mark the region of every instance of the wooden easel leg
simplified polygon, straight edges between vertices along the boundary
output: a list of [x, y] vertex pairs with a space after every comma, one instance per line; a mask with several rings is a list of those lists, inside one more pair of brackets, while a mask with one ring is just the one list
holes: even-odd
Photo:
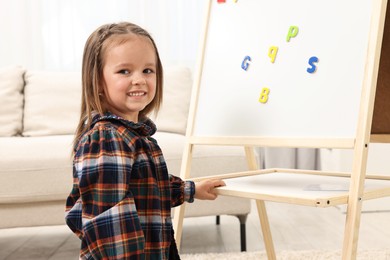
[[[260, 221], [263, 237], [268, 258], [268, 260], [275, 260], [276, 258], [273, 242], [267, 214], [265, 205], [264, 201], [260, 200], [256, 200], [256, 204]], [[254, 170], [258, 169], [256, 158], [253, 147], [245, 147], [245, 150], [248, 167], [250, 170]]]
[[183, 221], [185, 210], [185, 203], [184, 203], [181, 206], [174, 208], [173, 229], [174, 227], [175, 235], [175, 239], [178, 250], [180, 251], [181, 242], [182, 232]]
[[368, 151], [370, 140], [372, 125], [373, 107], [375, 107], [375, 94], [381, 54], [381, 47], [383, 32], [388, 9], [386, 0], [372, 1], [371, 22], [369, 40], [369, 46], [367, 54], [367, 59], [363, 84], [363, 89], [358, 123], [354, 149], [354, 155], [350, 188], [350, 195], [349, 195], [344, 237], [342, 257], [343, 260], [355, 260], [357, 256], [357, 249], [361, 216], [362, 202], [362, 196], [364, 193], [364, 184], [366, 176]]
[[256, 200], [256, 203], [260, 221], [261, 225], [264, 242], [266, 251], [267, 252], [268, 260], [276, 260], [276, 256], [275, 252], [269, 224], [268, 217], [267, 215], [264, 201], [258, 200]]
[[246, 157], [248, 168], [250, 170], [257, 170], [258, 168], [255, 152], [254, 154], [254, 148], [252, 147], [245, 147], [245, 151]]
[[357, 256], [357, 251], [359, 231], [361, 214], [362, 200], [356, 197], [356, 200], [351, 203], [348, 203], [348, 207], [347, 211], [346, 222], [344, 233], [344, 239], [342, 255], [342, 260], [355, 260]]
[[[180, 207], [176, 207], [174, 210], [173, 228], [174, 228], [175, 233], [175, 237], [177, 248], [180, 251], [182, 232], [183, 221], [185, 210], [185, 204], [187, 203], [183, 203]], [[188, 143], [185, 147], [183, 154], [180, 175], [180, 177], [184, 180], [188, 179], [190, 176], [190, 172], [192, 160], [192, 154], [193, 144]]]

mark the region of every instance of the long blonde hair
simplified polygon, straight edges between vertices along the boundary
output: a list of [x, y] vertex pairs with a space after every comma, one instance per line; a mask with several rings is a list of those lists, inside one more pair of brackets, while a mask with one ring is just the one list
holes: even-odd
[[98, 95], [102, 89], [103, 72], [105, 52], [115, 41], [112, 36], [131, 34], [145, 37], [150, 40], [155, 50], [156, 58], [156, 93], [154, 99], [139, 113], [139, 118], [143, 118], [153, 111], [157, 112], [162, 104], [163, 86], [163, 70], [157, 47], [153, 39], [149, 33], [138, 25], [127, 22], [104, 24], [98, 28], [90, 35], [85, 44], [82, 65], [82, 93], [81, 110], [79, 122], [77, 126], [73, 143], [75, 149], [82, 134], [91, 127], [93, 113], [103, 114], [108, 111]]

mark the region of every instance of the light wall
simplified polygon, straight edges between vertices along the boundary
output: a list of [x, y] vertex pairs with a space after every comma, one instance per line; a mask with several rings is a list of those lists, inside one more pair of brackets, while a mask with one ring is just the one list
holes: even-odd
[[200, 33], [206, 1], [202, 0], [86, 0], [79, 1], [72, 0], [0, 0], [0, 15], [1, 19], [0, 28], [0, 67], [12, 65], [22, 65], [28, 69], [49, 70], [78, 70], [81, 66], [81, 57], [85, 41], [92, 31], [102, 24], [123, 21], [129, 21], [140, 25], [149, 31], [157, 43], [164, 65], [171, 65], [178, 64], [193, 67], [195, 63]]

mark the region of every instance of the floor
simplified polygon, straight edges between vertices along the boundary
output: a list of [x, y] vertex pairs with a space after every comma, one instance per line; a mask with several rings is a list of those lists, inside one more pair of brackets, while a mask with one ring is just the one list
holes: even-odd
[[[289, 250], [300, 250], [319, 249], [340, 250], [342, 245], [345, 218], [345, 214], [337, 208], [316, 208], [268, 202], [266, 204], [276, 251]], [[66, 260], [78, 258], [79, 240], [69, 230], [66, 226], [47, 226], [43, 227], [0, 229], [0, 260], [47, 259]], [[185, 218], [181, 253], [228, 252], [240, 252], [239, 225], [238, 219], [233, 216], [221, 216], [221, 223], [218, 227], [215, 223], [215, 217]], [[377, 249], [390, 248], [390, 212], [362, 213], [359, 243], [359, 249]], [[247, 251], [255, 251], [264, 250], [258, 217], [253, 202], [253, 209], [247, 220]]]

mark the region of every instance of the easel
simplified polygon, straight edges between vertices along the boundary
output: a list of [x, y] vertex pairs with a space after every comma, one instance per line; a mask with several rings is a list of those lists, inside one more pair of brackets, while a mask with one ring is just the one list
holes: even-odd
[[[244, 146], [250, 171], [193, 179], [197, 181], [207, 178], [223, 178], [227, 183], [227, 187], [217, 188], [220, 195], [232, 196], [255, 199], [261, 224], [266, 251], [269, 259], [276, 259], [275, 251], [264, 201], [270, 201], [317, 207], [327, 207], [344, 204], [348, 205], [343, 244], [342, 260], [356, 259], [362, 202], [366, 200], [390, 196], [390, 176], [366, 175], [366, 167], [369, 143], [373, 142], [390, 143], [390, 110], [389, 101], [380, 99], [388, 97], [390, 93], [389, 83], [390, 59], [389, 55], [390, 47], [389, 35], [390, 31], [390, 11], [386, 16], [387, 0], [373, 0], [367, 51], [359, 113], [356, 130], [356, 135], [351, 138], [285, 137], [251, 136], [195, 136], [194, 129], [204, 60], [204, 48], [199, 60], [198, 69], [191, 102], [190, 117], [187, 130], [187, 144], [184, 150], [181, 173], [181, 177], [187, 180], [190, 176], [192, 150], [194, 145], [225, 145]], [[274, 147], [340, 148], [345, 149], [353, 149], [354, 154], [352, 173], [311, 171], [288, 169], [271, 169], [257, 170], [256, 160], [253, 148], [258, 146]], [[302, 191], [310, 181], [327, 182], [336, 185], [340, 184], [349, 186], [349, 191]], [[184, 205], [175, 210], [174, 226], [176, 231], [176, 241], [180, 247], [181, 232], [184, 210]], [[212, 1], [210, 1], [204, 31], [203, 47], [206, 43], [208, 26]], [[289, 180], [288, 185], [282, 184], [285, 179]], [[377, 98], [375, 97], [377, 82], [378, 86]], [[388, 23], [385, 30], [385, 16]], [[383, 49], [381, 52], [382, 38], [383, 34]], [[280, 186], [275, 185], [279, 180]]]

